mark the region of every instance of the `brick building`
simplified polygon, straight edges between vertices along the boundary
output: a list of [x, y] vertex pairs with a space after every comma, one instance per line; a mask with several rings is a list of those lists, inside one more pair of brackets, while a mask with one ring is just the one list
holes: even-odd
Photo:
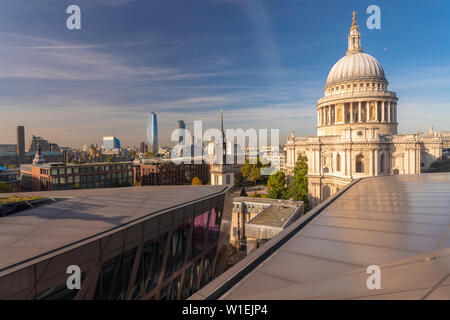
[[21, 165], [21, 188], [25, 191], [42, 191], [63, 190], [127, 186], [131, 186], [133, 182], [132, 162], [119, 162], [115, 163], [99, 163], [77, 164], [49, 163], [34, 165]]
[[193, 178], [197, 177], [205, 184], [209, 183], [210, 173], [210, 167], [207, 163], [195, 164], [174, 164], [170, 159], [148, 158], [144, 159], [135, 160], [133, 164], [134, 179], [135, 185], [182, 185], [191, 184]]

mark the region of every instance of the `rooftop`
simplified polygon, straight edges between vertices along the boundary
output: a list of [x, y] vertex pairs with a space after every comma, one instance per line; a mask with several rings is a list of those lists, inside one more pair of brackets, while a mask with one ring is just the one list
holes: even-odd
[[234, 197], [233, 200], [234, 203], [241, 202], [247, 203], [251, 203], [268, 204], [268, 205], [272, 204], [276, 204], [286, 206], [295, 206], [297, 207], [302, 205], [302, 202], [300, 201], [285, 200], [268, 198], [245, 197], [244, 197]]
[[298, 209], [298, 207], [292, 206], [285, 206], [274, 204], [264, 210], [254, 218], [248, 222], [248, 224], [261, 225], [275, 227], [279, 227], [279, 228], [283, 227], [288, 220]]
[[[403, 175], [365, 178], [350, 185], [309, 212], [194, 295], [192, 299], [417, 299], [450, 299], [450, 172], [437, 174]], [[369, 290], [366, 285], [367, 278], [366, 267], [377, 264], [381, 269], [381, 290]]]
[[46, 163], [40, 164], [26, 164], [21, 166], [31, 166], [44, 168], [63, 167], [70, 167], [86, 166], [107, 165], [114, 165], [127, 164], [131, 164], [134, 162], [130, 161], [123, 161], [119, 162], [99, 162], [83, 163], [79, 164], [73, 163], [53, 162]]
[[172, 210], [180, 206], [223, 193], [229, 188], [225, 186], [148, 186], [144, 187], [136, 187], [74, 190], [1, 194], [5, 197], [18, 196], [41, 197], [59, 200], [46, 205], [33, 208], [4, 217], [0, 217], [0, 274], [15, 265], [33, 258], [94, 237], [122, 226], [132, 223], [138, 219]]

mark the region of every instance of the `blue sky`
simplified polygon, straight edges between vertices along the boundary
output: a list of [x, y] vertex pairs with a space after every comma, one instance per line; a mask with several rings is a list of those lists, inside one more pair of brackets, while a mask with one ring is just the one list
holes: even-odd
[[[333, 64], [345, 54], [352, 10], [356, 10], [364, 50], [378, 59], [384, 68], [391, 89], [399, 95], [399, 133], [413, 133], [427, 130], [432, 124], [437, 130], [450, 131], [450, 2], [443, 0], [423, 1], [267, 0], [1, 0], [0, 8], [0, 143], [15, 143], [15, 125], [25, 125], [27, 140], [34, 134], [43, 136], [63, 146], [77, 146], [101, 142], [101, 136], [118, 135], [123, 145], [136, 146], [145, 139], [145, 128], [149, 111], [158, 113], [160, 145], [167, 145], [176, 120], [184, 119], [189, 129], [193, 120], [204, 120], [204, 127], [218, 127], [218, 108], [224, 108], [226, 126], [237, 128], [279, 128], [282, 144], [292, 128], [297, 135], [315, 135], [316, 102], [322, 95], [327, 75]], [[71, 3], [81, 6], [82, 30], [71, 31], [66, 28], [66, 9]], [[369, 30], [366, 26], [366, 7], [376, 3], [381, 9], [381, 30]]]

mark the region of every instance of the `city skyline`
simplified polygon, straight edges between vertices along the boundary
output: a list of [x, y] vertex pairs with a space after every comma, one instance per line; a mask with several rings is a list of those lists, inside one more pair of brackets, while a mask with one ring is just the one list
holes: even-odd
[[[0, 87], [2, 116], [0, 120], [1, 143], [14, 143], [17, 125], [25, 125], [27, 142], [32, 134], [42, 136], [63, 146], [79, 147], [85, 144], [98, 143], [104, 135], [118, 136], [124, 146], [137, 146], [146, 139], [146, 115], [153, 110], [159, 117], [159, 145], [170, 145], [170, 136], [178, 119], [184, 119], [189, 130], [194, 120], [202, 120], [205, 127], [220, 127], [216, 112], [223, 107], [226, 114], [226, 128], [280, 128], [280, 143], [285, 142], [290, 130], [295, 130], [296, 135], [314, 135], [316, 130], [316, 101], [322, 96], [328, 70], [346, 52], [342, 36], [348, 29], [352, 10], [358, 11], [357, 20], [361, 28], [364, 50], [380, 59], [390, 81], [389, 85], [399, 96], [400, 133], [426, 131], [431, 126], [440, 131], [449, 131], [447, 124], [450, 112], [446, 104], [449, 98], [447, 73], [449, 64], [450, 43], [445, 28], [445, 5], [379, 1], [382, 17], [380, 30], [370, 30], [364, 25], [368, 16], [365, 11], [371, 2], [361, 1], [357, 6], [340, 1], [317, 4], [311, 1], [200, 1], [187, 4], [175, 1], [155, 1], [150, 4], [143, 1], [78, 1], [82, 11], [82, 31], [69, 31], [65, 26], [67, 1], [46, 0], [39, 3], [5, 1], [0, 16], [3, 23], [0, 35]], [[202, 8], [208, 9], [208, 15], [202, 14]]]

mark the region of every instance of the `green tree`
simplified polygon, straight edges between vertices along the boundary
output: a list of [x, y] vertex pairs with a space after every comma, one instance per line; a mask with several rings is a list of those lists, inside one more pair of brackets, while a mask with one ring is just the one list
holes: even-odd
[[308, 170], [307, 157], [303, 156], [300, 156], [297, 161], [295, 166], [293, 179], [289, 187], [289, 193], [291, 197], [295, 200], [304, 202], [305, 208], [308, 208], [308, 187], [307, 176]]
[[194, 177], [192, 180], [191, 185], [202, 185], [202, 181], [197, 177]]
[[288, 190], [286, 186], [286, 179], [285, 175], [282, 171], [278, 171], [277, 173], [270, 175], [269, 179], [267, 184], [269, 192], [269, 196], [270, 198], [279, 199], [287, 199], [289, 196]]
[[3, 183], [5, 182], [0, 181], [0, 193], [7, 193], [12, 192], [12, 186], [9, 184]]
[[438, 160], [432, 163], [428, 169], [429, 170], [424, 170], [424, 172], [450, 172], [450, 159], [441, 159], [443, 160]]
[[10, 164], [6, 167], [9, 169], [15, 169], [18, 167], [14, 164]]
[[248, 196], [244, 187], [241, 188], [240, 196], [243, 197], [247, 197]]
[[249, 181], [253, 182], [254, 183], [259, 180], [261, 179], [261, 168], [264, 167], [270, 167], [270, 163], [263, 165], [258, 157], [256, 163], [250, 163], [248, 157], [245, 164], [241, 169], [242, 176]]
[[75, 183], [73, 187], [73, 189], [81, 189], [81, 187], [79, 183]]
[[151, 152], [147, 152], [146, 154], [145, 152], [145, 157], [157, 157], [157, 155], [155, 153]]
[[130, 150], [129, 153], [133, 160], [134, 159], [135, 159], [137, 155], [137, 152], [134, 150]]

